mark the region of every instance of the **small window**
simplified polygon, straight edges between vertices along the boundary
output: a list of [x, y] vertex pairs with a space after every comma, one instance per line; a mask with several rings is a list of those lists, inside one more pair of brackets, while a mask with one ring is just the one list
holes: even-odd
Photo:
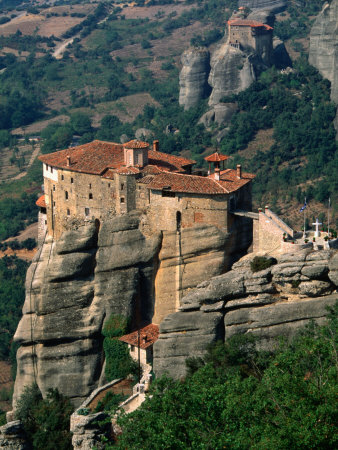
[[45, 220], [45, 225], [47, 225], [47, 220]]
[[93, 199], [93, 194], [91, 193], [89, 193], [89, 199]]
[[68, 191], [65, 191], [65, 199], [68, 200]]
[[55, 191], [55, 185], [53, 185], [53, 191]]
[[121, 183], [121, 190], [124, 190], [124, 183]]
[[56, 205], [55, 200], [53, 203], [54, 208]]
[[47, 172], [49, 167], [47, 163], [46, 165], [46, 170]]
[[89, 189], [93, 188], [92, 187], [91, 183], [89, 183]]
[[120, 198], [120, 203], [125, 203], [125, 198], [123, 197]]
[[89, 216], [90, 212], [90, 209], [89, 208], [85, 208], [85, 215], [88, 216]]
[[52, 166], [50, 170], [51, 172], [52, 174], [53, 172], [53, 168]]
[[64, 175], [61, 175], [61, 179], [63, 182], [64, 178]]
[[109, 184], [108, 182], [108, 188], [112, 187], [111, 186], [110, 182]]
[[72, 177], [71, 179], [71, 183], [74, 183], [74, 179]]
[[68, 208], [67, 210], [67, 214], [69, 217], [70, 213], [70, 210]]

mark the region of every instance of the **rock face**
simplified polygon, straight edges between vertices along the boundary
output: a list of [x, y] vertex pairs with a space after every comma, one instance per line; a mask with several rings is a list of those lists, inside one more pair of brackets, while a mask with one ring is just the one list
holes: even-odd
[[[322, 11], [317, 17], [312, 28], [310, 35], [310, 41], [309, 62], [317, 68], [323, 76], [331, 81], [331, 99], [336, 103], [338, 103], [338, 23], [337, 19], [338, 15], [338, 0], [334, 0], [329, 4], [325, 4]], [[338, 132], [338, 119], [336, 116], [336, 128]]]
[[259, 9], [267, 10], [275, 12], [279, 12], [285, 8], [287, 4], [287, 0], [241, 0], [240, 2], [240, 6], [248, 7], [252, 10]]
[[[224, 272], [230, 261], [233, 249], [241, 248], [232, 236], [211, 225], [200, 225], [195, 228], [183, 229], [181, 234], [165, 232], [149, 236], [141, 233], [142, 216], [130, 213], [102, 223], [98, 230], [94, 223], [63, 234], [57, 242], [47, 241], [39, 251], [27, 272], [26, 285], [26, 297], [22, 317], [15, 335], [15, 340], [21, 344], [17, 354], [18, 366], [14, 397], [14, 406], [25, 385], [31, 385], [35, 380], [44, 396], [50, 387], [56, 387], [65, 395], [71, 398], [76, 407], [100, 384], [104, 382], [104, 360], [101, 331], [105, 321], [113, 314], [120, 314], [131, 318], [134, 327], [152, 322], [159, 323], [164, 316], [177, 310], [182, 296], [202, 280]], [[251, 244], [240, 236], [243, 252]]]
[[212, 88], [212, 91], [209, 100], [209, 105], [213, 106], [219, 103], [222, 99], [225, 96], [237, 93], [249, 87], [256, 78], [254, 66], [254, 58], [245, 54], [244, 52], [225, 43], [220, 46], [214, 53], [211, 60], [211, 69], [208, 82]]
[[185, 376], [185, 359], [192, 356], [202, 356], [208, 344], [220, 339], [226, 339], [234, 334], [250, 332], [260, 337], [260, 345], [264, 348], [270, 348], [274, 338], [280, 335], [292, 336], [297, 329], [313, 319], [319, 323], [323, 322], [327, 313], [326, 307], [334, 304], [338, 299], [337, 261], [338, 254], [331, 251], [302, 251], [295, 254], [286, 254], [279, 257], [277, 263], [265, 270], [253, 273], [250, 266], [253, 255], [248, 255], [235, 264], [230, 272], [215, 277], [199, 285], [196, 289], [192, 290], [182, 299], [179, 311], [166, 317], [160, 326], [160, 337], [154, 347], [154, 370], [157, 375], [167, 373], [175, 378]]
[[210, 55], [208, 50], [203, 48], [193, 48], [185, 51], [181, 57], [181, 61], [183, 66], [179, 78], [180, 91], [179, 98], [179, 104], [185, 108], [183, 109], [188, 109], [197, 105], [200, 100], [208, 97], [210, 90], [207, 80], [210, 69]]

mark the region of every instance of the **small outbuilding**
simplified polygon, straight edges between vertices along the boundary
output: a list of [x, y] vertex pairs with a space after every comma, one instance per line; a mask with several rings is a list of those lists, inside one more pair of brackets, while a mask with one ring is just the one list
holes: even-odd
[[147, 364], [151, 364], [153, 359], [153, 344], [157, 341], [159, 334], [159, 326], [154, 324], [150, 324], [142, 328], [141, 328], [119, 338], [119, 340], [128, 344], [128, 349], [129, 347], [131, 357], [138, 362], [138, 356], [139, 352], [138, 349], [140, 349], [140, 362], [142, 365]]

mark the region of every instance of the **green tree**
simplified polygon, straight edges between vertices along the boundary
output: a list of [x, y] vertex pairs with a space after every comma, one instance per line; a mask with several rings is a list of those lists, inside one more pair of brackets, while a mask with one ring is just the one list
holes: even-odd
[[71, 434], [69, 430], [69, 422], [70, 416], [73, 411], [73, 407], [68, 399], [59, 393], [57, 389], [50, 389], [47, 394], [46, 398], [43, 400], [37, 384], [30, 386], [26, 386], [18, 402], [16, 413], [16, 418], [22, 421], [24, 429], [33, 448], [38, 450], [42, 449], [53, 450], [57, 447], [66, 450], [72, 450], [71, 439]]

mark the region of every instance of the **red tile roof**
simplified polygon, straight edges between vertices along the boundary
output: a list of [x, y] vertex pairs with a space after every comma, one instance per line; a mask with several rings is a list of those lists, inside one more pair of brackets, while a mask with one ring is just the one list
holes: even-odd
[[[108, 169], [121, 169], [124, 165], [124, 148], [122, 144], [113, 143], [96, 140], [93, 142], [53, 153], [39, 156], [39, 159], [46, 164], [54, 167], [61, 168], [77, 172], [102, 175]], [[192, 165], [196, 162], [185, 158], [156, 151], [148, 150], [148, 154], [149, 164], [157, 166], [163, 170], [178, 172], [184, 172], [184, 166]], [[67, 156], [70, 156], [70, 166], [67, 165]]]
[[230, 157], [225, 155], [218, 153], [220, 152], [216, 152], [204, 158], [206, 161], [211, 162], [218, 162], [226, 160]]
[[140, 340], [138, 337], [138, 330], [131, 333], [123, 336], [119, 338], [120, 341], [125, 342], [136, 347], [140, 347], [141, 349], [145, 349], [152, 345], [157, 341], [159, 334], [159, 328], [156, 324], [151, 324], [144, 327], [139, 330], [140, 334]]
[[196, 161], [192, 160], [182, 157], [157, 151], [149, 150], [148, 153], [148, 164], [154, 165], [164, 170], [175, 172], [184, 172], [184, 168], [187, 166], [190, 166], [196, 163]]
[[42, 208], [46, 208], [45, 198], [45, 194], [44, 194], [39, 197], [39, 198], [36, 202], [36, 204], [37, 206]]
[[170, 188], [171, 191], [176, 192], [195, 193], [202, 194], [223, 194], [228, 193], [226, 189], [214, 180], [210, 178], [193, 175], [170, 173], [166, 172], [158, 175], [154, 177], [153, 181], [149, 183], [147, 187], [150, 189], [161, 190], [165, 188]]
[[138, 149], [147, 148], [149, 147], [149, 143], [145, 142], [139, 141], [136, 139], [135, 139], [123, 144], [124, 147], [130, 149]]
[[252, 28], [263, 27], [267, 30], [271, 30], [274, 29], [270, 26], [257, 21], [252, 20], [240, 19], [233, 19], [228, 21], [228, 24], [232, 26], [248, 26]]
[[[239, 189], [248, 183], [252, 181], [255, 177], [255, 175], [250, 173], [242, 173], [240, 178], [237, 177], [237, 171], [233, 169], [227, 169], [220, 172], [220, 180], [218, 183], [226, 189], [229, 193], [235, 191]], [[214, 173], [208, 177], [214, 179]]]

